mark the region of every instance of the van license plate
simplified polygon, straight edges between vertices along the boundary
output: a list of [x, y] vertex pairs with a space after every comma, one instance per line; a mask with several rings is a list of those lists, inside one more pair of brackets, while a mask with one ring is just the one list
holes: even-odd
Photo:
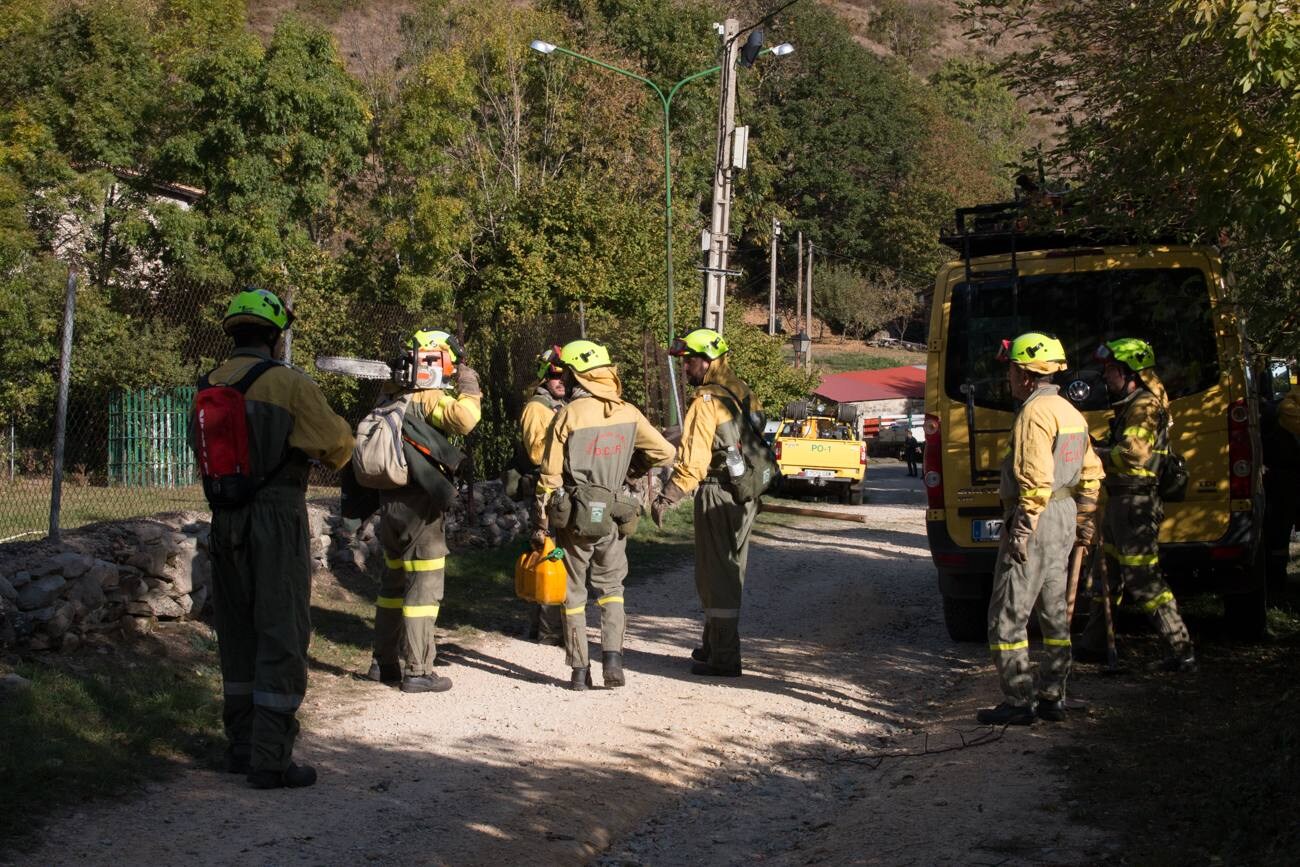
[[1003, 520], [972, 520], [972, 539], [976, 542], [984, 542], [999, 541], [1003, 525]]

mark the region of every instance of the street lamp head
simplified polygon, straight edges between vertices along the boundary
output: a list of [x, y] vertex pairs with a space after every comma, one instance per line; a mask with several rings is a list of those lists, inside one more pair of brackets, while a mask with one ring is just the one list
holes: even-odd
[[777, 45], [770, 49], [771, 53], [777, 57], [782, 57], [790, 54], [795, 51], [795, 47], [790, 42], [786, 42]]
[[540, 40], [533, 40], [530, 44], [530, 48], [543, 54], [548, 55], [552, 53], [556, 50], [557, 46], [553, 44]]

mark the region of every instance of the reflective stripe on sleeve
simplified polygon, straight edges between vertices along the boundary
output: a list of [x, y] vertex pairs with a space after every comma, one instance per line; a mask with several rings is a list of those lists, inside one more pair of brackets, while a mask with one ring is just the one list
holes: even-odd
[[1041, 487], [1040, 488], [1026, 489], [1022, 490], [1020, 494], [1020, 499], [1028, 499], [1040, 497], [1050, 496], [1052, 492], [1051, 488]]
[[442, 426], [447, 408], [454, 404], [456, 399], [448, 395], [444, 395], [439, 398], [430, 414], [430, 420], [437, 426]]
[[1156, 440], [1156, 435], [1144, 428], [1139, 426], [1134, 426], [1126, 428], [1122, 433], [1121, 436], [1126, 438], [1131, 437], [1143, 440], [1149, 443], [1154, 444]]
[[1087, 428], [1083, 426], [1064, 426], [1059, 428], [1058, 435], [1083, 434], [1087, 432]]
[[379, 596], [376, 600], [376, 607], [388, 609], [399, 609], [403, 607], [404, 597], [389, 597]]
[[1144, 468], [1128, 468], [1123, 461], [1120, 450], [1116, 449], [1110, 452], [1110, 460], [1117, 474], [1141, 477], [1155, 477], [1155, 473]]
[[1171, 591], [1167, 590], [1150, 600], [1142, 604], [1142, 610], [1148, 614], [1152, 613], [1161, 607], [1174, 601], [1174, 596]]
[[303, 699], [302, 695], [287, 694], [256, 690], [253, 693], [253, 701], [255, 705], [281, 711], [294, 711], [299, 707]]
[[1112, 543], [1106, 543], [1103, 547], [1104, 552], [1122, 565], [1135, 567], [1150, 566], [1158, 565], [1159, 559], [1157, 553], [1145, 554], [1122, 554]]
[[439, 612], [440, 604], [433, 604], [431, 605], [403, 605], [402, 610], [403, 616], [409, 618], [436, 618]]
[[615, 603], [624, 604], [624, 597], [620, 595], [607, 595], [609, 596], [604, 596], [597, 599], [597, 604], [602, 607], [608, 604]]
[[991, 651], [1000, 652], [1009, 652], [1028, 648], [1029, 644], [1028, 639], [1009, 643], [991, 643], [989, 646]]

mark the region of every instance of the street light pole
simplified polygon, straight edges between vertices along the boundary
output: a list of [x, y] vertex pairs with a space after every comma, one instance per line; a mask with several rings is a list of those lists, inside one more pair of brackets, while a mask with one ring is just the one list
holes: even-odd
[[[675, 298], [672, 247], [672, 194], [671, 129], [670, 122], [672, 101], [683, 86], [692, 81], [720, 71], [722, 66], [716, 65], [689, 75], [673, 84], [667, 92], [653, 81], [634, 72], [541, 40], [533, 40], [529, 46], [543, 55], [558, 53], [587, 62], [637, 81], [650, 87], [659, 98], [663, 117], [665, 212], [665, 234], [668, 344], [675, 338]], [[680, 400], [673, 356], [668, 356], [671, 399], [669, 424], [678, 425], [681, 419]], [[793, 46], [786, 43], [761, 51], [759, 55], [771, 53], [780, 56], [793, 52]]]

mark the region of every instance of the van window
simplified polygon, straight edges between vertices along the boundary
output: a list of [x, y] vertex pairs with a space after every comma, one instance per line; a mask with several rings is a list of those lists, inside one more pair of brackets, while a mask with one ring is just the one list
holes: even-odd
[[1102, 409], [1108, 403], [1093, 353], [1101, 341], [1126, 336], [1142, 337], [1153, 345], [1157, 361], [1156, 369], [1172, 399], [1211, 388], [1219, 379], [1219, 362], [1210, 302], [1203, 271], [1185, 269], [1133, 269], [1027, 276], [1020, 278], [1018, 290], [1010, 281], [957, 285], [952, 296], [945, 375], [945, 392], [951, 399], [965, 403], [967, 390], [973, 391], [976, 406], [1013, 411], [1005, 365], [996, 360], [1000, 341], [1034, 329], [1056, 335], [1065, 345], [1070, 369], [1056, 378], [1061, 386], [1080, 380], [1092, 386], [1086, 398], [1070, 395], [1082, 409]]

